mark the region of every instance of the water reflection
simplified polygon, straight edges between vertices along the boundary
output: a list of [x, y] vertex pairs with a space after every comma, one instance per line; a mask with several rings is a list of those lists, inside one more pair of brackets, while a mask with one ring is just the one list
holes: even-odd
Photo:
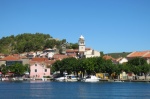
[[134, 99], [149, 99], [150, 95], [150, 84], [148, 83], [110, 83], [106, 82], [94, 83], [76, 82], [50, 82], [36, 81], [33, 81], [29, 82], [0, 82], [0, 89], [1, 87], [0, 94], [0, 99], [38, 99], [36, 98], [43, 99], [94, 99], [118, 99], [129, 99], [127, 98]]
[[45, 98], [50, 95], [52, 88], [51, 84], [50, 83], [50, 82], [36, 81], [32, 81], [28, 84], [30, 85], [29, 91], [30, 93], [30, 97], [33, 98]]

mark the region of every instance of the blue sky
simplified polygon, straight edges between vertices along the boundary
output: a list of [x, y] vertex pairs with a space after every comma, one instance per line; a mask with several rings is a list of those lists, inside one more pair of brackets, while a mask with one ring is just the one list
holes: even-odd
[[123, 52], [141, 51], [146, 50], [150, 50], [149, 41], [150, 43], [150, 0], [0, 0], [0, 38], [12, 35], [16, 35], [24, 33], [34, 33], [38, 32], [42, 33], [49, 34], [54, 38], [65, 39], [69, 42], [75, 43], [78, 42], [78, 38], [82, 35], [85, 37], [86, 47], [90, 47], [98, 51], [103, 51], [104, 53]]

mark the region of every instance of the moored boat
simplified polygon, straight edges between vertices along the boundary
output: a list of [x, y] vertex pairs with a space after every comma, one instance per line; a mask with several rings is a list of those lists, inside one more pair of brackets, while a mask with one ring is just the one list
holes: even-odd
[[55, 78], [55, 81], [64, 81], [71, 82], [78, 81], [77, 77], [73, 75], [65, 75], [62, 77]]
[[100, 80], [101, 79], [93, 75], [89, 75], [91, 76], [87, 76], [87, 77], [82, 79], [83, 82], [99, 82]]
[[68, 81], [73, 82], [78, 81], [77, 77], [73, 75], [66, 75], [66, 77], [65, 81]]

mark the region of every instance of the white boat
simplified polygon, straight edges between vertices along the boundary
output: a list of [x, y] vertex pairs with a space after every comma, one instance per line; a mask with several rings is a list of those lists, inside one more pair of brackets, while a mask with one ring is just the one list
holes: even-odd
[[66, 75], [65, 81], [70, 81], [71, 82], [78, 81], [77, 77], [73, 75]]
[[100, 80], [101, 79], [93, 75], [89, 75], [91, 76], [87, 76], [87, 77], [81, 80], [84, 82], [99, 82]]
[[55, 81], [65, 81], [65, 77], [57, 77], [59, 78], [55, 78]]
[[64, 81], [71, 82], [78, 81], [77, 77], [73, 75], [66, 75], [62, 77], [55, 78], [55, 81]]

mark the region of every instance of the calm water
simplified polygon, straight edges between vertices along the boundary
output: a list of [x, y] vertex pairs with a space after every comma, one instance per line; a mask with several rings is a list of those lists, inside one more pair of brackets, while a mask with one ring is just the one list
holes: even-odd
[[38, 81], [36, 82], [0, 82], [0, 99], [150, 99], [150, 83], [141, 83], [125, 82], [121, 83], [113, 82], [104, 82], [94, 83], [76, 82], [46, 82]]

